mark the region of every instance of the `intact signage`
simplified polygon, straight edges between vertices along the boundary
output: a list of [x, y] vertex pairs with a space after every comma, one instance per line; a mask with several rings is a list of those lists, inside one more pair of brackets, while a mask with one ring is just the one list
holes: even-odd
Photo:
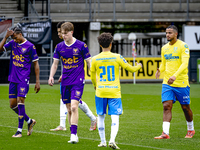
[[50, 19], [46, 21], [32, 22], [24, 23], [20, 23], [18, 24], [19, 26], [22, 30], [24, 37], [28, 40], [34, 44], [49, 44], [51, 40], [51, 21]]
[[184, 40], [188, 45], [190, 50], [200, 50], [200, 26], [184, 26]]
[[[143, 67], [138, 71], [135, 73], [136, 77], [134, 78], [139, 79], [156, 79], [155, 74], [161, 63], [161, 57], [143, 57], [139, 58], [135, 58], [135, 62], [142, 63]], [[133, 79], [133, 73], [131, 73], [122, 68], [120, 70], [120, 80], [127, 79]], [[86, 80], [90, 80], [90, 76], [91, 74], [87, 66], [86, 61], [85, 63], [85, 78]], [[133, 59], [132, 57], [129, 57], [125, 58], [128, 63], [133, 66]], [[163, 79], [163, 77], [164, 73], [162, 73], [159, 79]]]

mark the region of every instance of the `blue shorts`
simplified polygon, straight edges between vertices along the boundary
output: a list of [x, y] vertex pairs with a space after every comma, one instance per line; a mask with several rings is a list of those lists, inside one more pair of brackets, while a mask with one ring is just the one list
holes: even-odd
[[166, 84], [163, 84], [162, 87], [162, 102], [170, 100], [173, 100], [173, 103], [177, 102], [175, 101], [178, 100], [180, 104], [186, 105], [190, 104], [190, 88], [189, 86], [185, 87], [172, 87]]
[[84, 85], [85, 84], [80, 84], [82, 85], [73, 85], [65, 86], [61, 86], [61, 90], [62, 100], [64, 104], [69, 103], [71, 103], [72, 98], [74, 100], [75, 100], [79, 101], [81, 104], [81, 98], [83, 93]]
[[122, 105], [121, 98], [102, 98], [95, 96], [96, 110], [97, 114], [100, 115], [107, 114], [106, 110], [107, 108], [107, 104], [108, 106], [108, 115], [121, 115], [123, 111]]
[[9, 98], [25, 97], [26, 97], [27, 94], [29, 90], [29, 84], [27, 83], [16, 83], [10, 82], [9, 85]]

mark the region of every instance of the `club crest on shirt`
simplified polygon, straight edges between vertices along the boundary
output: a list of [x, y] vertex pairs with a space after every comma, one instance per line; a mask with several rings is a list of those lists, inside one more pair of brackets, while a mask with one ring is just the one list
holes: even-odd
[[73, 48], [73, 55], [78, 55], [79, 51], [79, 49], [77, 48]]
[[23, 53], [24, 53], [28, 50], [26, 48], [22, 48], [21, 51]]
[[174, 47], [174, 52], [172, 53], [177, 53], [177, 51], [178, 47]]
[[77, 95], [79, 97], [81, 93], [80, 91], [76, 91], [75, 95], [76, 93], [76, 97]]

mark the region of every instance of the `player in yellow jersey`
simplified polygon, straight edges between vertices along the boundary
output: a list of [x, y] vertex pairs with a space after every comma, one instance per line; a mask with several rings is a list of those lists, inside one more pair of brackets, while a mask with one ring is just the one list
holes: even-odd
[[101, 141], [101, 143], [97, 146], [100, 147], [105, 147], [107, 146], [105, 136], [105, 126], [104, 122], [106, 111], [107, 105], [108, 107], [108, 115], [111, 115], [112, 122], [111, 129], [111, 134], [109, 143], [109, 147], [113, 148], [114, 149], [119, 149], [119, 148], [115, 143], [115, 138], [118, 132], [119, 124], [119, 115], [121, 115], [123, 110], [122, 108], [121, 97], [121, 90], [119, 76], [119, 72], [120, 66], [133, 73], [134, 72], [138, 70], [142, 67], [141, 63], [137, 64], [137, 66], [132, 66], [119, 54], [112, 53], [111, 50], [113, 38], [111, 34], [109, 33], [103, 33], [98, 37], [98, 41], [102, 49], [102, 52], [92, 58], [91, 67], [91, 79], [95, 89], [96, 89], [95, 104], [96, 102], [96, 109], [98, 116], [98, 128]]
[[190, 108], [190, 88], [188, 80], [188, 64], [190, 56], [190, 52], [187, 44], [181, 40], [177, 39], [178, 31], [177, 27], [173, 25], [170, 25], [170, 26], [166, 28], [166, 37], [169, 42], [167, 44], [162, 47], [161, 54], [161, 64], [159, 68], [156, 73], [156, 78], [159, 78], [161, 72], [164, 72], [164, 78], [162, 88], [162, 92], [163, 114], [163, 134], [153, 139], [169, 139], [169, 133], [170, 123], [172, 116], [172, 112], [171, 112], [173, 104], [174, 103], [175, 103], [177, 99], [181, 105], [183, 111], [187, 122], [187, 130], [188, 130], [186, 135], [185, 138], [192, 138], [195, 133], [193, 122], [193, 114], [191, 109]]

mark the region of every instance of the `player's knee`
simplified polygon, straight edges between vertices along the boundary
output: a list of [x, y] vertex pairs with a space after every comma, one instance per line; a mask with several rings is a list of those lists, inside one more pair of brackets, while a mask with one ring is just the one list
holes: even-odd
[[16, 107], [16, 105], [11, 103], [10, 106], [11, 110], [12, 109]]
[[24, 97], [18, 97], [17, 99], [17, 103], [24, 103], [25, 99]]
[[182, 108], [184, 112], [186, 112], [190, 111], [190, 109], [189, 105], [182, 105]]
[[78, 108], [76, 105], [72, 105], [71, 107], [71, 111], [74, 112], [75, 112], [79, 109]]
[[169, 103], [163, 103], [163, 110], [166, 111], [171, 110], [172, 109], [172, 105]]

